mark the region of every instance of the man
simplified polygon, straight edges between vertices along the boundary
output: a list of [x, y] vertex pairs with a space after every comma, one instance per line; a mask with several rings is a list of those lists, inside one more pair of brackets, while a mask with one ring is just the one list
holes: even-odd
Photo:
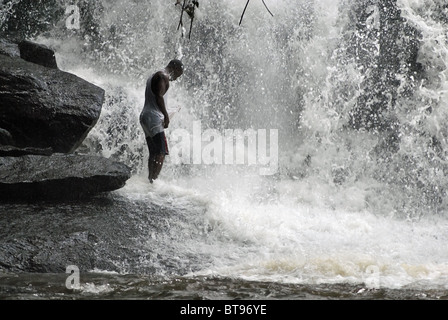
[[143, 128], [149, 152], [148, 168], [149, 172], [148, 178], [151, 183], [158, 178], [162, 168], [165, 157], [169, 152], [166, 138], [164, 130], [168, 128], [170, 121], [167, 110], [166, 99], [165, 95], [169, 88], [169, 82], [174, 81], [183, 74], [183, 65], [180, 60], [174, 59], [162, 70], [155, 73], [147, 80], [145, 95], [145, 102], [144, 107], [140, 115], [140, 123]]

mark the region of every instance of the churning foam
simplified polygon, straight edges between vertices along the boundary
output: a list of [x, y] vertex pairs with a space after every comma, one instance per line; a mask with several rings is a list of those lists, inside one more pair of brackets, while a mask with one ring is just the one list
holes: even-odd
[[[136, 176], [121, 192], [134, 199], [147, 200], [154, 204], [163, 205], [171, 202], [183, 210], [194, 210], [201, 216], [197, 218], [210, 227], [206, 243], [190, 243], [189, 251], [209, 255], [213, 262], [202, 270], [189, 275], [210, 275], [234, 277], [257, 281], [272, 281], [307, 284], [334, 283], [365, 283], [371, 276], [369, 269], [376, 269], [377, 287], [394, 288], [412, 287], [421, 288], [447, 288], [448, 270], [446, 244], [448, 237], [448, 223], [445, 219], [433, 217], [414, 222], [377, 215], [366, 210], [357, 210], [350, 205], [344, 209], [344, 204], [335, 201], [331, 206], [320, 200], [334, 191], [312, 183], [305, 184], [300, 181], [276, 181], [255, 175], [222, 168], [207, 177], [162, 179], [149, 186], [144, 176]], [[193, 223], [189, 227], [192, 231], [199, 226]], [[188, 228], [184, 237], [188, 238]]]

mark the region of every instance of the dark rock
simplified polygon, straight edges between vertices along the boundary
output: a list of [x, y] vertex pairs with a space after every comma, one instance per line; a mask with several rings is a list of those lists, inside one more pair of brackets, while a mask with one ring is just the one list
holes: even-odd
[[[84, 232], [69, 234], [56, 239], [48, 238], [43, 238], [39, 236], [32, 236], [22, 239], [10, 239], [4, 242], [0, 243], [0, 250], [2, 250], [0, 268], [4, 268], [8, 270], [19, 271], [47, 273], [54, 272], [52, 273], [64, 272], [66, 265], [73, 261], [80, 265], [88, 270], [93, 269], [92, 261], [95, 254], [95, 247], [93, 242], [88, 239], [89, 235]], [[56, 250], [63, 245], [64, 250]]]
[[10, 200], [67, 199], [77, 199], [91, 197], [99, 193], [112, 191], [123, 187], [132, 174], [130, 168], [123, 164], [102, 157], [58, 154], [50, 156], [29, 155], [21, 157], [6, 157], [0, 158], [0, 200]]
[[5, 55], [11, 57], [20, 57], [20, 51], [18, 45], [15, 43], [10, 42], [5, 39], [0, 38], [0, 54]]
[[[148, 238], [158, 243], [160, 240], [151, 238], [154, 232], [175, 233], [178, 229], [166, 228], [166, 217], [175, 213], [172, 209], [153, 203], [149, 206], [145, 199], [131, 199], [125, 196], [104, 194], [93, 198], [67, 201], [52, 200], [48, 201], [1, 203], [0, 208], [0, 295], [4, 293], [4, 280], [1, 276], [3, 271], [10, 272], [65, 273], [67, 265], [76, 265], [82, 274], [95, 268], [108, 271], [147, 274], [155, 272], [156, 268], [152, 263], [141, 263], [142, 259], [148, 262], [154, 246], [148, 244]], [[168, 252], [164, 257], [160, 257], [162, 265], [166, 259], [173, 260]], [[166, 236], [166, 245], [169, 246], [172, 236]], [[60, 283], [64, 285], [67, 274]], [[194, 263], [190, 256], [190, 268]]]
[[15, 39], [28, 39], [36, 37], [55, 28], [57, 24], [64, 20], [65, 6], [60, 0], [29, 0], [9, 1], [3, 1], [3, 7], [9, 7], [2, 15], [3, 18], [1, 31], [3, 31], [6, 37]]
[[35, 43], [27, 40], [23, 40], [18, 45], [20, 52], [20, 57], [25, 60], [49, 68], [58, 69], [54, 51], [44, 45]]
[[104, 100], [105, 92], [104, 90], [72, 74], [55, 69], [48, 68], [16, 58], [0, 55], [0, 128], [9, 132], [14, 141], [13, 146], [20, 148], [30, 147], [42, 149], [52, 148], [55, 153], [70, 153], [77, 149], [97, 122], [99, 118]]
[[10, 145], [14, 143], [14, 141], [11, 134], [8, 131], [1, 128], [0, 129], [0, 145]]

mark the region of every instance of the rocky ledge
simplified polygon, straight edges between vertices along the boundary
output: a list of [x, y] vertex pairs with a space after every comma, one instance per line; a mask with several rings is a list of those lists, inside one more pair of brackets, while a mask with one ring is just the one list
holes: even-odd
[[50, 48], [28, 41], [13, 43], [0, 38], [0, 200], [27, 199], [38, 199], [81, 198], [122, 188], [130, 177], [130, 170], [126, 165], [98, 156], [83, 156], [74, 154], [97, 122], [101, 113], [105, 93], [103, 89], [76, 76], [58, 69], [54, 53]]
[[0, 157], [0, 199], [7, 200], [64, 199], [79, 199], [89, 197], [98, 193], [112, 191], [123, 187], [131, 174], [130, 169], [125, 165], [102, 157], [74, 155], [54, 154], [50, 156], [29, 155], [18, 157]]

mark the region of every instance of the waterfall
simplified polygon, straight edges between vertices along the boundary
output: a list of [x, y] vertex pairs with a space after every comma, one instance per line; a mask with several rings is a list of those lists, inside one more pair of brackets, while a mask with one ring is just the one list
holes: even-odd
[[[52, 22], [39, 33], [28, 34], [34, 39], [55, 48], [59, 67], [95, 83], [106, 90], [106, 99], [100, 120], [77, 152], [103, 155], [124, 162], [133, 168], [134, 177], [123, 192], [130, 197], [145, 197], [148, 193], [146, 177], [147, 150], [138, 117], [143, 106], [146, 79], [174, 58], [182, 59], [185, 69], [184, 75], [170, 86], [168, 107], [183, 107], [173, 119], [167, 132], [170, 147], [176, 146], [174, 132], [192, 132], [199, 121], [202, 129], [222, 136], [227, 129], [278, 132], [278, 172], [270, 176], [261, 176], [246, 163], [239, 165], [178, 164], [168, 158], [156, 190], [161, 198], [151, 195], [151, 201], [163, 202], [164, 196], [186, 205], [182, 210], [205, 215], [207, 230], [214, 230], [213, 239], [199, 253], [211, 256], [215, 267], [203, 271], [231, 275], [237, 273], [264, 279], [327, 281], [358, 279], [369, 265], [375, 265], [383, 272], [385, 284], [406, 283], [426, 272], [446, 276], [446, 255], [442, 251], [447, 206], [448, 170], [447, 164], [448, 60], [448, 7], [443, 0], [289, 0], [265, 1], [273, 17], [261, 1], [251, 0], [240, 26], [245, 0], [200, 1], [189, 38], [190, 21], [186, 16], [182, 27], [178, 29], [181, 10], [174, 0], [76, 1], [80, 11], [80, 29], [68, 29], [66, 7], [73, 2], [53, 0]], [[14, 28], [3, 12], [1, 19], [3, 32]], [[9, 13], [18, 1], [9, 1]], [[395, 246], [405, 246], [394, 256]], [[244, 256], [243, 263], [232, 263]]]

